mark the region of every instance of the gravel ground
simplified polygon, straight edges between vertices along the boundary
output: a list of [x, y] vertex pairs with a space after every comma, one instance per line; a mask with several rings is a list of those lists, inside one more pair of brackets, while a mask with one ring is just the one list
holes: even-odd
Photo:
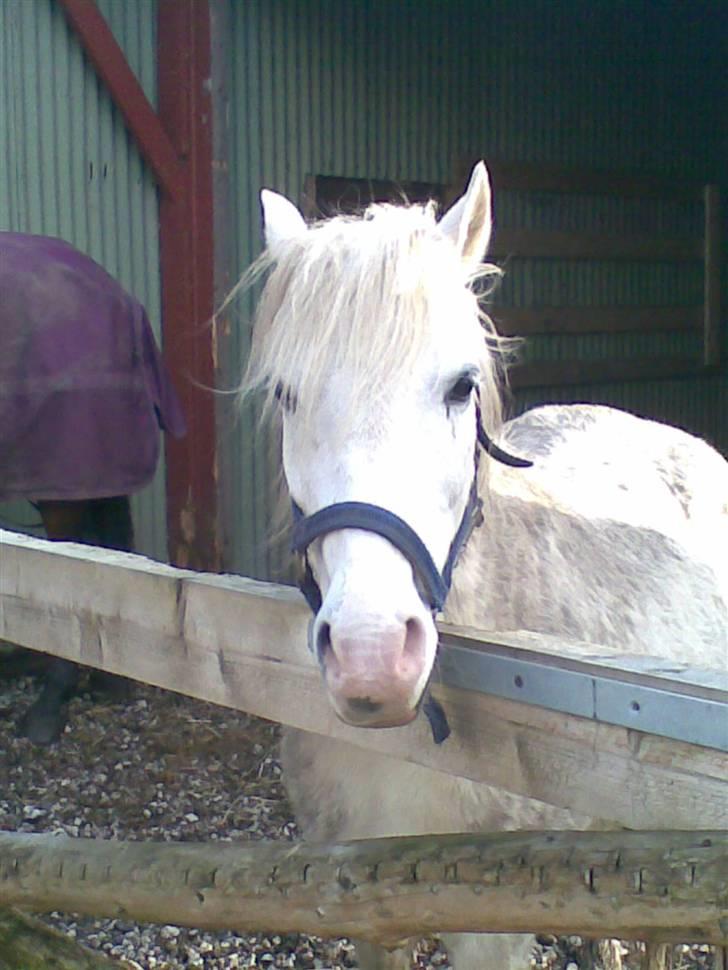
[[[293, 840], [299, 837], [281, 782], [277, 755], [277, 727], [267, 722], [164, 691], [136, 684], [131, 699], [117, 704], [84, 692], [69, 704], [69, 722], [61, 742], [45, 750], [17, 737], [16, 723], [35, 695], [36, 686], [31, 676], [4, 677], [0, 655], [0, 829], [30, 832], [62, 831], [76, 837], [171, 841]], [[192, 929], [80, 918], [54, 913], [44, 919], [83, 943], [140, 970], [195, 968], [230, 970], [253, 967], [341, 970], [358, 966], [349, 940], [328, 941], [302, 936], [258, 936], [200, 932]], [[548, 970], [584, 970], [595, 965], [592, 948], [578, 938], [543, 940], [533, 965]], [[672, 951], [673, 970], [712, 970], [714, 962], [710, 947], [681, 947]], [[449, 967], [445, 953], [433, 943], [419, 948], [413, 965], [420, 970]], [[626, 967], [639, 967], [639, 948], [622, 947]]]

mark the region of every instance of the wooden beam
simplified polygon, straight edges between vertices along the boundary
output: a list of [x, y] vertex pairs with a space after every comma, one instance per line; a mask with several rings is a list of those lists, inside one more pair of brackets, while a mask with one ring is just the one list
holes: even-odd
[[348, 936], [394, 947], [410, 937], [437, 932], [541, 932], [681, 942], [687, 940], [720, 944], [728, 943], [728, 911], [725, 893], [728, 862], [728, 834], [718, 831], [695, 832], [559, 832], [446, 835], [380, 839], [336, 844], [244, 843], [152, 843], [60, 837], [55, 835], [0, 832], [0, 903], [42, 911], [63, 910], [94, 916], [186, 925], [202, 929]]
[[183, 168], [176, 151], [155, 110], [147, 98], [136, 76], [129, 66], [125, 56], [94, 0], [58, 0], [86, 55], [109, 93], [113, 103], [124, 119], [145, 161], [150, 167], [162, 190], [169, 198], [178, 199], [183, 190]]
[[515, 307], [493, 305], [487, 309], [495, 324], [499, 333], [506, 336], [545, 334], [574, 334], [648, 332], [700, 332], [703, 326], [703, 308], [699, 306], [656, 306], [652, 307], [622, 306], [607, 307], [599, 306], [561, 306]]
[[[0, 638], [92, 666], [445, 771], [634, 828], [723, 827], [728, 793], [724, 753], [466, 690], [443, 687], [434, 690], [447, 711], [453, 734], [442, 746], [433, 745], [428, 725], [421, 718], [406, 728], [366, 731], [341, 724], [325, 696], [317, 666], [306, 646], [309, 612], [297, 591], [232, 576], [198, 575], [136, 556], [3, 532], [0, 577]], [[502, 642], [514, 648], [513, 636]]]
[[[701, 200], [703, 187], [701, 183], [695, 180], [660, 175], [608, 170], [560, 167], [528, 162], [486, 160], [495, 191], [549, 192], [564, 194], [597, 195], [625, 198], [652, 198], [682, 201]], [[460, 162], [454, 183], [463, 188], [473, 166], [479, 159], [473, 158]]]
[[515, 365], [509, 372], [508, 380], [511, 387], [516, 390], [531, 387], [566, 386], [582, 384], [613, 383], [698, 377], [705, 371], [698, 358], [677, 355], [673, 357], [656, 357], [614, 358], [589, 360], [537, 361]]
[[634, 236], [628, 235], [606, 235], [598, 233], [520, 229], [501, 229], [496, 231], [489, 255], [495, 259], [528, 258], [575, 260], [602, 260], [668, 262], [702, 261], [704, 257], [704, 243], [701, 237]]

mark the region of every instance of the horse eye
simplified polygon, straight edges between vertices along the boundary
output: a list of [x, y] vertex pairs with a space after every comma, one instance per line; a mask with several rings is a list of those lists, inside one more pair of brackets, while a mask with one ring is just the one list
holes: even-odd
[[476, 385], [475, 379], [470, 375], [461, 375], [448, 391], [446, 395], [446, 405], [452, 405], [463, 404], [467, 403]]
[[274, 391], [275, 399], [280, 403], [284, 410], [295, 414], [297, 406], [297, 398], [295, 394], [289, 387], [285, 387], [281, 382], [277, 382]]

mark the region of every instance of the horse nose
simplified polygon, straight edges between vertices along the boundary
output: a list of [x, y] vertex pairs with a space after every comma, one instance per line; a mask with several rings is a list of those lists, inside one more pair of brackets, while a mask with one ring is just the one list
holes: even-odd
[[420, 618], [411, 617], [404, 622], [375, 630], [360, 629], [355, 634], [348, 630], [338, 630], [336, 625], [326, 621], [318, 622], [315, 634], [315, 646], [325, 683], [337, 713], [346, 722], [356, 726], [381, 727], [405, 724], [415, 717], [420, 696], [427, 679], [426, 661], [426, 632]]

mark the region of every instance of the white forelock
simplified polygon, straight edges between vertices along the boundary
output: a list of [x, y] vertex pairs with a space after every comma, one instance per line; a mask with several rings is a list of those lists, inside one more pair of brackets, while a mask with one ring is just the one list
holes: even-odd
[[411, 373], [422, 345], [431, 340], [436, 312], [450, 296], [458, 311], [447, 325], [455, 327], [483, 326], [481, 370], [481, 404], [487, 427], [495, 433], [501, 416], [494, 358], [499, 342], [489, 321], [479, 310], [477, 300], [470, 287], [474, 276], [497, 276], [497, 267], [481, 263], [474, 274], [463, 262], [454, 244], [439, 230], [433, 204], [408, 206], [372, 205], [359, 217], [340, 216], [314, 225], [306, 232], [281, 242], [261, 257], [251, 277], [270, 270], [255, 318], [251, 354], [242, 387], [243, 392], [266, 387], [270, 399], [279, 382], [295, 393], [299, 407], [313, 411], [331, 374], [341, 370], [354, 377], [348, 400], [370, 404], [379, 391]]

